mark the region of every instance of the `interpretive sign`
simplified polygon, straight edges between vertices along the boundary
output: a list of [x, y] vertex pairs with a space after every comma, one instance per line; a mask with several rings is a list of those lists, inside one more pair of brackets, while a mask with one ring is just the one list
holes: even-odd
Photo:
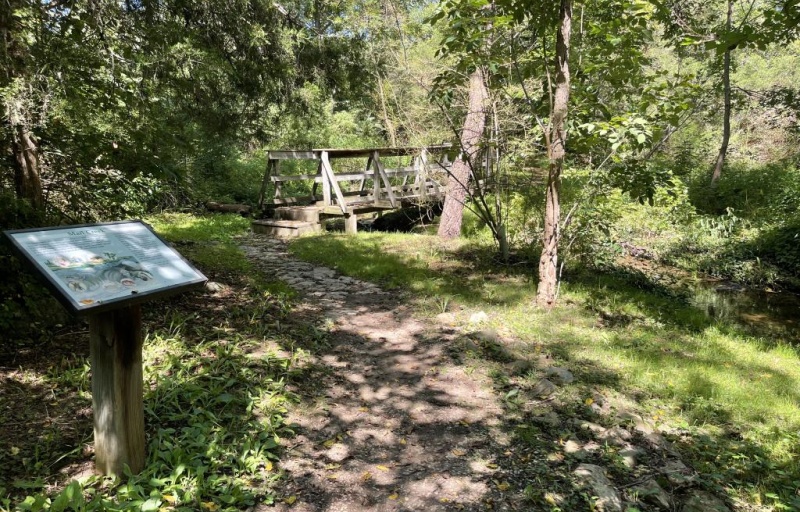
[[204, 283], [208, 279], [157, 236], [148, 225], [140, 221], [119, 222], [38, 229], [14, 230], [5, 231], [17, 250], [44, 276], [57, 297], [68, 309], [77, 314], [95, 313], [138, 303], [164, 295], [170, 295]]

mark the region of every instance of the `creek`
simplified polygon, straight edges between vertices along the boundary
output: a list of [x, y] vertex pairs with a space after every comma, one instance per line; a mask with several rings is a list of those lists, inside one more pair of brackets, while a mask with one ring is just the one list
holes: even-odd
[[775, 291], [746, 288], [732, 283], [701, 279], [690, 284], [692, 304], [704, 311], [709, 316], [718, 321], [741, 324], [756, 331], [786, 337], [786, 341], [800, 344], [800, 295], [786, 291]]

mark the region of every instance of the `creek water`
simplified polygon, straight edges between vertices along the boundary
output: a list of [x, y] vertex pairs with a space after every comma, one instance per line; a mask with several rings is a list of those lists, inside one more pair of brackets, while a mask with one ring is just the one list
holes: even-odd
[[761, 333], [784, 337], [796, 344], [800, 344], [800, 295], [786, 291], [777, 292], [744, 288], [724, 282], [705, 280], [699, 280], [692, 283], [692, 303], [718, 321], [738, 323]]

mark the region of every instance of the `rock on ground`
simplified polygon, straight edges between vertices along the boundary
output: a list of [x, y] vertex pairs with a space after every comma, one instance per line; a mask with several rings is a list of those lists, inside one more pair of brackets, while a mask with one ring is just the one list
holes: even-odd
[[597, 497], [595, 504], [597, 510], [604, 512], [622, 512], [622, 502], [619, 495], [611, 482], [606, 476], [602, 467], [591, 464], [580, 464], [574, 472], [577, 480], [580, 485], [590, 489], [593, 495]]

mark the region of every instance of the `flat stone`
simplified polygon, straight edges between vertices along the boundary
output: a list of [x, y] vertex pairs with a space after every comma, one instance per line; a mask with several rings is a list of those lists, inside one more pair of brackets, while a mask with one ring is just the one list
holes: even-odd
[[686, 466], [681, 460], [674, 460], [673, 461], [669, 461], [661, 468], [661, 472], [664, 474], [668, 481], [674, 485], [684, 485], [692, 482], [695, 478], [691, 469]]
[[590, 441], [583, 446], [578, 454], [580, 458], [581, 457], [588, 457], [594, 454], [603, 448], [597, 443], [593, 441]]
[[653, 427], [644, 420], [642, 416], [635, 412], [625, 409], [623, 409], [617, 412], [616, 417], [617, 420], [620, 424], [633, 425], [636, 430], [644, 434], [648, 434], [654, 432]]
[[630, 469], [635, 468], [637, 464], [640, 457], [645, 454], [645, 451], [640, 448], [634, 446], [630, 446], [619, 450], [618, 454], [622, 459], [624, 465]]
[[632, 438], [631, 433], [621, 427], [617, 426], [603, 432], [599, 437], [601, 439], [610, 444], [617, 446], [626, 446], [627, 442]]
[[663, 510], [669, 510], [671, 506], [669, 495], [664, 490], [655, 480], [651, 479], [642, 484], [635, 486], [630, 489], [631, 496], [636, 500]]
[[206, 290], [213, 293], [217, 293], [225, 291], [231, 288], [230, 287], [221, 283], [213, 281], [208, 281], [205, 285]]
[[545, 373], [547, 377], [553, 381], [562, 384], [568, 384], [573, 382], [574, 378], [573, 374], [568, 370], [564, 368], [558, 367], [548, 367]]
[[595, 505], [595, 510], [606, 512], [622, 512], [622, 501], [618, 493], [611, 482], [606, 476], [603, 468], [599, 466], [590, 464], [580, 464], [573, 473], [580, 485], [590, 489], [592, 494], [597, 498]]
[[689, 494], [688, 498], [681, 509], [682, 512], [730, 512], [730, 509], [719, 499], [715, 496], [705, 491], [699, 490], [692, 490]]
[[469, 323], [472, 324], [476, 324], [488, 321], [489, 317], [484, 311], [480, 311], [472, 314], [469, 319]]
[[598, 424], [588, 421], [577, 419], [574, 422], [577, 426], [583, 430], [587, 430], [595, 434], [600, 434], [604, 433], [607, 429]]
[[667, 441], [660, 433], [654, 432], [649, 434], [645, 434], [644, 437], [645, 439], [652, 448], [662, 450], [674, 456], [678, 456], [677, 452], [669, 441]]
[[330, 447], [325, 454], [327, 458], [335, 462], [340, 462], [350, 457], [350, 453], [349, 448], [345, 445], [341, 443], [337, 443]]
[[500, 343], [500, 337], [498, 333], [493, 329], [482, 329], [484, 330], [475, 331], [470, 334], [470, 336], [479, 341], [484, 343], [495, 344]]
[[569, 440], [564, 443], [563, 448], [564, 452], [568, 454], [573, 454], [578, 452], [582, 449], [581, 444], [573, 440]]
[[438, 323], [445, 325], [454, 325], [456, 319], [454, 314], [449, 312], [444, 312], [436, 315], [436, 319]]
[[557, 386], [550, 381], [546, 379], [540, 379], [533, 387], [532, 392], [537, 396], [544, 398], [548, 397], [557, 391]]

